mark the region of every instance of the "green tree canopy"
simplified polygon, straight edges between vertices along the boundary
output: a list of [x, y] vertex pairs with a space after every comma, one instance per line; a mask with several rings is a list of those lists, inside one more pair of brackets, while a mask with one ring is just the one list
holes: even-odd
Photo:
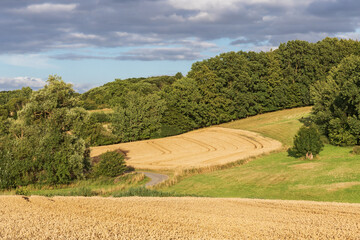
[[317, 129], [314, 125], [309, 125], [311, 126], [304, 126], [300, 128], [297, 134], [294, 138], [294, 146], [290, 149], [289, 150], [289, 154], [296, 157], [306, 157], [306, 158], [311, 160], [315, 156], [322, 150], [323, 146], [323, 144], [320, 138], [320, 135]]
[[140, 139], [147, 139], [151, 137], [155, 134], [159, 132], [161, 127], [161, 119], [166, 107], [165, 105], [165, 101], [160, 98], [157, 94], [152, 94], [144, 96], [136, 92], [128, 92], [125, 103], [115, 107], [113, 115], [112, 123], [111, 127], [114, 134], [119, 137], [120, 141], [122, 142], [139, 140]]
[[355, 145], [360, 144], [360, 57], [353, 55], [342, 60], [338, 66], [332, 69], [326, 81], [316, 83], [312, 89], [312, 92], [315, 104], [313, 110], [312, 118], [314, 119], [315, 123], [319, 125], [324, 134], [328, 136], [331, 143], [337, 145]]
[[52, 184], [67, 183], [75, 179], [82, 178], [89, 165], [88, 158], [89, 152], [83, 139], [73, 133], [74, 128], [78, 122], [82, 120], [81, 112], [75, 108], [77, 101], [75, 97], [75, 93], [71, 85], [64, 82], [57, 76], [50, 76], [45, 87], [33, 93], [29, 101], [19, 113], [19, 119], [11, 121], [8, 130], [8, 134], [3, 137], [0, 146], [0, 187], [4, 188], [38, 182], [44, 182]]

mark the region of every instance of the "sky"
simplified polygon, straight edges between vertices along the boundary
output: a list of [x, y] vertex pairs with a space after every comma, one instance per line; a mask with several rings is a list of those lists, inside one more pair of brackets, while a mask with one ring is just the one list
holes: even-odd
[[78, 92], [83, 92], [91, 88], [119, 79], [165, 75], [175, 75], [178, 71], [186, 75], [191, 68], [192, 63], [230, 51], [267, 51], [275, 48], [281, 43], [297, 39], [315, 42], [327, 37], [360, 39], [360, 1], [356, 0], [61, 0], [0, 0], [0, 91], [16, 89], [26, 86], [36, 89], [43, 87], [49, 75], [60, 75], [65, 82], [70, 82]]

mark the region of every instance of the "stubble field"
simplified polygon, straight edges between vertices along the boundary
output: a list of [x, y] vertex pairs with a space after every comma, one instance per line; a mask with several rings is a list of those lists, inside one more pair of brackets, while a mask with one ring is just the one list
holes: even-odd
[[96, 147], [91, 148], [91, 156], [95, 157], [107, 151], [121, 150], [126, 156], [127, 164], [134, 166], [135, 168], [159, 170], [164, 169], [195, 168], [226, 164], [227, 163], [256, 156], [276, 150], [282, 147], [280, 142], [260, 135], [256, 133], [243, 130], [218, 127], [210, 127], [171, 137], [112, 145]]
[[19, 196], [0, 196], [0, 239], [7, 239], [360, 239], [360, 204], [328, 203], [297, 201], [289, 201], [246, 199], [177, 198], [113, 198], [57, 197], [51, 198], [32, 196], [27, 200]]

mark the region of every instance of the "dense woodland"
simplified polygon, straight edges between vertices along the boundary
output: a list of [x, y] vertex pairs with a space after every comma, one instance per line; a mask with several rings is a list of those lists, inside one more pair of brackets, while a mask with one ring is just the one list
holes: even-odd
[[[58, 76], [50, 76], [46, 87], [33, 93], [30, 88], [0, 93], [0, 188], [6, 188], [33, 183], [65, 183], [91, 175], [92, 167], [87, 147], [174, 135], [198, 128], [242, 118], [266, 112], [303, 106], [314, 105], [313, 121], [319, 126], [320, 132], [329, 138], [330, 142], [336, 145], [353, 145], [360, 144], [360, 45], [358, 41], [327, 38], [316, 43], [297, 40], [281, 44], [276, 50], [267, 52], [229, 52], [194, 64], [185, 78], [180, 72], [174, 76], [165, 76], [116, 80], [82, 94], [75, 93], [71, 86], [64, 83]], [[109, 114], [98, 112], [90, 113], [86, 110], [98, 109], [113, 108], [113, 113]]]

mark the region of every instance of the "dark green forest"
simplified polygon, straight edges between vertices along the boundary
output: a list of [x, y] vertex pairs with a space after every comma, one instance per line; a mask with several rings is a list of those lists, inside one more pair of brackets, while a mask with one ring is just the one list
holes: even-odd
[[[119, 79], [81, 94], [76, 93], [70, 85], [63, 82], [59, 76], [50, 76], [46, 86], [38, 91], [32, 91], [29, 87], [14, 91], [0, 92], [0, 188], [9, 188], [32, 183], [45, 183], [49, 184], [66, 183], [91, 176], [92, 168], [96, 169], [89, 158], [89, 146], [93, 146], [175, 135], [195, 129], [276, 110], [305, 106], [314, 105], [312, 121], [319, 126], [320, 133], [328, 137], [331, 143], [337, 145], [353, 145], [360, 144], [360, 42], [352, 40], [340, 40], [336, 38], [327, 38], [315, 43], [297, 40], [281, 44], [276, 50], [265, 52], [234, 52], [224, 53], [212, 58], [194, 63], [186, 76], [179, 73], [174, 76], [163, 76], [144, 78]], [[113, 113], [91, 112], [85, 110], [112, 108]]]

